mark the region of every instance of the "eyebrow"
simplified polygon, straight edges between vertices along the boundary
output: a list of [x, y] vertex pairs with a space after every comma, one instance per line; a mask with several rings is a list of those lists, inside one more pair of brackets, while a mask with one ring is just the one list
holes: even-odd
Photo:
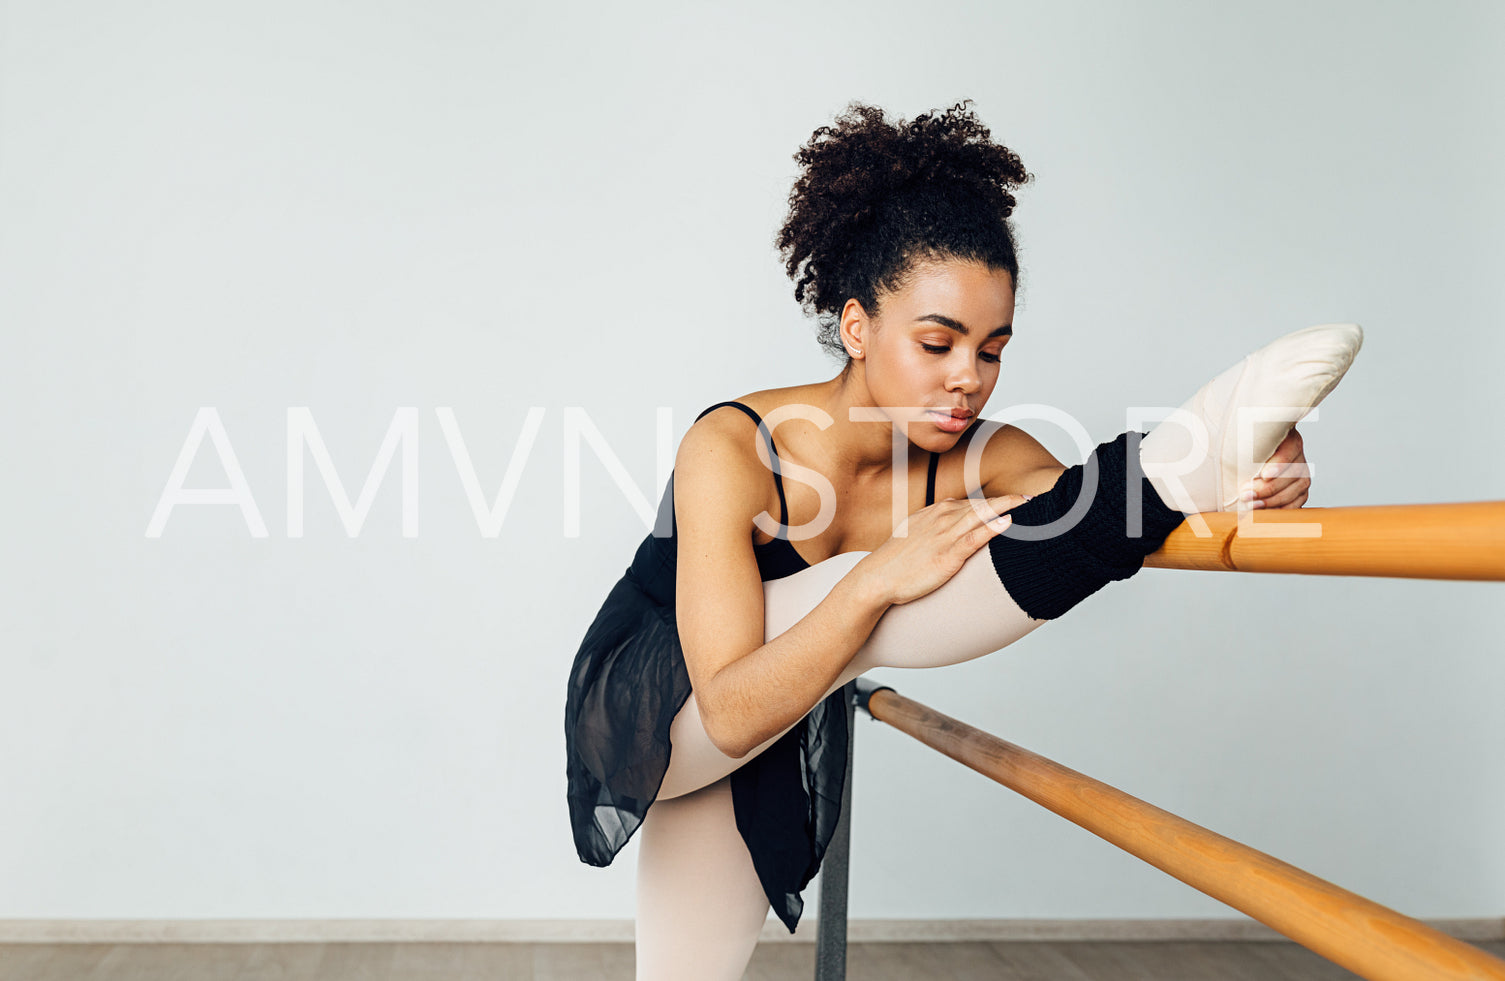
[[[954, 330], [963, 335], [970, 335], [970, 329], [960, 322], [946, 315], [937, 313], [931, 313], [916, 318], [916, 322], [927, 321], [935, 322]], [[1012, 328], [1010, 324], [1006, 324], [992, 330], [988, 335], [989, 339], [996, 336], [1012, 335]]]

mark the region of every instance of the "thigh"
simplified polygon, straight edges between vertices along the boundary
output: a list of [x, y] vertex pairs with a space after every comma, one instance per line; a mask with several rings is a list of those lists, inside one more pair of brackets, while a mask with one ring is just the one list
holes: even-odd
[[[999, 650], [1048, 621], [1029, 618], [1010, 597], [994, 569], [987, 546], [970, 556], [956, 575], [934, 591], [910, 603], [893, 606], [880, 618], [875, 629], [825, 694], [829, 694], [852, 679], [875, 667], [935, 667], [958, 663]], [[659, 801], [689, 793], [727, 775], [775, 741], [781, 733], [764, 742], [745, 757], [737, 760], [721, 752], [706, 734], [693, 692], [671, 724], [671, 752], [669, 766], [658, 794]], [[765, 637], [776, 637], [810, 612], [867, 552], [843, 553], [791, 576], [765, 583]]]
[[671, 800], [657, 800], [649, 809], [640, 830], [637, 883], [636, 952], [638, 981], [676, 981], [682, 979], [738, 981], [743, 975], [770, 907], [735, 822], [729, 777]]
[[[732, 758], [721, 752], [705, 732], [693, 691], [672, 722], [670, 732], [671, 751], [669, 765], [656, 798], [662, 800], [689, 793], [724, 777], [777, 740], [782, 732], [768, 739], [742, 758]], [[764, 583], [765, 607], [765, 638], [773, 638], [783, 633], [814, 609], [843, 577], [868, 552], [852, 552], [838, 555], [784, 578]], [[827, 695], [850, 679], [844, 677], [827, 691]]]
[[841, 684], [875, 667], [927, 668], [956, 664], [1000, 650], [1048, 621], [1029, 617], [1010, 596], [995, 570], [988, 546], [984, 546], [972, 554], [953, 577], [930, 593], [910, 602], [890, 607], [839, 678]]

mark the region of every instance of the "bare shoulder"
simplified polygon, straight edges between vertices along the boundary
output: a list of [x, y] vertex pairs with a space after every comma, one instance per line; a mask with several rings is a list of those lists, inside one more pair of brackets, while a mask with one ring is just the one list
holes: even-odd
[[760, 479], [767, 473], [757, 454], [756, 443], [760, 438], [755, 423], [748, 415], [732, 406], [724, 406], [708, 412], [693, 424], [681, 440], [676, 454], [675, 478], [678, 489], [692, 492], [691, 497], [714, 493], [722, 511], [737, 512], [761, 499]]
[[949, 471], [948, 484], [968, 492], [977, 488], [969, 486], [963, 487], [965, 457], [978, 441], [986, 440], [981, 450], [979, 473], [966, 483], [981, 481], [981, 490], [988, 495], [1025, 493], [1036, 494], [1051, 489], [1066, 467], [1036, 439], [1025, 431], [1010, 423], [998, 428], [988, 427], [988, 432], [983, 434], [981, 425], [972, 431], [954, 447], [943, 455], [943, 464]]
[[[819, 426], [823, 423], [808, 411], [814, 402], [817, 385], [801, 385], [755, 391], [728, 401], [739, 403], [754, 412], [770, 432], [782, 426], [785, 434], [812, 422]], [[760, 462], [758, 429], [751, 416], [730, 404], [722, 404], [706, 413], [692, 425], [685, 438], [703, 449], [720, 441], [732, 441], [746, 450], [746, 458], [766, 472], [767, 466]]]
[[[752, 516], [764, 511], [773, 488], [769, 465], [764, 458], [764, 439], [751, 415], [731, 404], [723, 404], [707, 412], [694, 422], [681, 440], [675, 461], [677, 511], [683, 516], [685, 509], [697, 507], [696, 499], [714, 498], [718, 514], [741, 523], [745, 533], [750, 529]], [[752, 410], [762, 420], [786, 403], [785, 394], [796, 389], [774, 389], [745, 395], [733, 400]]]
[[[733, 400], [748, 406], [762, 417], [781, 415], [792, 409], [801, 410], [812, 407], [819, 402], [820, 383], [813, 383], [760, 390], [745, 394]], [[809, 414], [798, 410], [795, 415], [802, 418]]]

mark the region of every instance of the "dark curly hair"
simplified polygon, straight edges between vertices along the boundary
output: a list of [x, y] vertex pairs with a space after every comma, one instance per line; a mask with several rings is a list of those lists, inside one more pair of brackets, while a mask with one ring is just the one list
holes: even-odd
[[852, 101], [833, 126], [820, 126], [794, 156], [802, 170], [790, 193], [788, 214], [775, 242], [795, 283], [795, 297], [807, 314], [817, 318], [819, 343], [839, 359], [848, 359], [839, 336], [839, 317], [849, 297], [857, 299], [872, 316], [880, 312], [880, 294], [901, 289], [918, 261], [954, 259], [976, 261], [1009, 272], [1018, 290], [1019, 272], [1014, 236], [1008, 218], [1017, 202], [1009, 190], [1032, 180], [1015, 152], [991, 141], [988, 128], [968, 109], [969, 98], [940, 113], [921, 114], [911, 122], [886, 123], [882, 109]]

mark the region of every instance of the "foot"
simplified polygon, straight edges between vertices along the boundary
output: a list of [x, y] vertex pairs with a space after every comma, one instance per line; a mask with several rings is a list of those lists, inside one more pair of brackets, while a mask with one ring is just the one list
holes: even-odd
[[1145, 475], [1167, 506], [1186, 514], [1238, 508], [1240, 491], [1255, 478], [1294, 424], [1307, 415], [1339, 383], [1362, 344], [1362, 331], [1358, 324], [1323, 324], [1292, 332], [1255, 351], [1208, 383], [1140, 442], [1140, 459]]

